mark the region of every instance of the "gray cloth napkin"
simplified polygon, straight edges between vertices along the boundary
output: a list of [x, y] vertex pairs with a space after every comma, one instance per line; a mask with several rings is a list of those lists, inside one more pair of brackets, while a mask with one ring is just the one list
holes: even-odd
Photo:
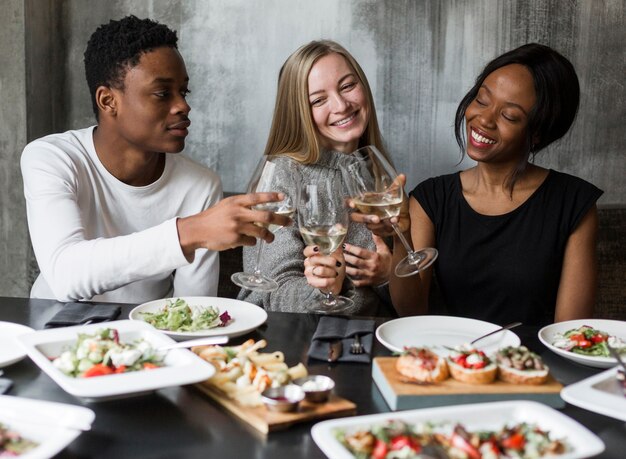
[[94, 304], [70, 303], [63, 306], [61, 310], [56, 314], [45, 324], [44, 328], [52, 328], [70, 326], [83, 324], [87, 322], [101, 322], [114, 320], [121, 314], [121, 307], [109, 304]]
[[[331, 342], [341, 340], [343, 345], [342, 353], [337, 361], [342, 362], [358, 362], [369, 363], [371, 360], [371, 353], [373, 345], [373, 333], [375, 324], [373, 320], [361, 319], [349, 319], [341, 317], [322, 316], [319, 321], [317, 328], [313, 336], [308, 355], [311, 358], [327, 361]], [[361, 340], [364, 350], [363, 354], [350, 354], [350, 347], [354, 340], [354, 335], [360, 335]]]

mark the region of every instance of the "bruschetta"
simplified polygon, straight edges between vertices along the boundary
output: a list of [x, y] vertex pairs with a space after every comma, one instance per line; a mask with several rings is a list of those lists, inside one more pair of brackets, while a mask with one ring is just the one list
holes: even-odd
[[499, 374], [499, 379], [514, 384], [522, 384], [537, 385], [545, 383], [548, 377], [549, 369], [543, 362], [541, 357], [524, 346], [518, 347], [506, 347], [499, 350], [496, 354], [496, 362], [498, 366]]
[[413, 381], [421, 383], [437, 383], [443, 381], [449, 377], [448, 367], [444, 358], [441, 357], [432, 351], [426, 348], [408, 347], [396, 361], [396, 368], [399, 373]]
[[458, 347], [451, 351], [447, 359], [450, 373], [455, 380], [471, 384], [487, 384], [493, 382], [497, 375], [497, 365], [488, 358], [483, 351], [470, 348]]

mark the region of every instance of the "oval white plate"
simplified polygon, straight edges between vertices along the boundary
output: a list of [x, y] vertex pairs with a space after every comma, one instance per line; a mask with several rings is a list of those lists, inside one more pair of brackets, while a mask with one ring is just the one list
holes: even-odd
[[[250, 303], [234, 299], [215, 297], [179, 297], [192, 306], [210, 306], [217, 307], [220, 314], [227, 311], [233, 320], [227, 326], [191, 332], [179, 332], [164, 330], [159, 330], [177, 340], [185, 340], [208, 336], [225, 336], [234, 337], [242, 335], [254, 330], [267, 321], [267, 312], [262, 308]], [[134, 320], [145, 321], [142, 316], [141, 312], [157, 312], [165, 306], [167, 300], [174, 301], [178, 298], [156, 300], [142, 304], [133, 309], [129, 315], [129, 319]]]
[[34, 331], [33, 329], [24, 325], [8, 322], [0, 322], [0, 368], [13, 364], [21, 360], [26, 356], [26, 352], [15, 338], [18, 335]]
[[[405, 346], [428, 347], [441, 355], [447, 355], [448, 351], [445, 347], [452, 347], [468, 343], [474, 339], [496, 329], [500, 326], [488, 322], [472, 319], [446, 316], [426, 315], [394, 319], [379, 326], [376, 331], [376, 337], [385, 347], [394, 352], [401, 352]], [[520, 338], [511, 331], [507, 330], [485, 338], [477, 343], [476, 347], [489, 355], [495, 353], [499, 348], [509, 346], [520, 346]]]
[[554, 438], [564, 439], [569, 445], [571, 449], [562, 455], [554, 456], [555, 459], [580, 459], [592, 457], [604, 451], [605, 446], [601, 439], [582, 425], [560, 412], [538, 402], [517, 400], [510, 401], [457, 405], [341, 418], [319, 422], [312, 427], [311, 434], [316, 444], [329, 459], [350, 459], [354, 457], [337, 439], [336, 430], [342, 430], [350, 433], [384, 424], [391, 420], [399, 420], [413, 424], [432, 422], [448, 422], [464, 424], [469, 430], [494, 430], [522, 422], [537, 424], [541, 429], [548, 430]]
[[616, 358], [608, 357], [603, 357], [589, 356], [578, 354], [558, 348], [552, 345], [555, 334], [560, 333], [586, 325], [620, 338], [622, 341], [626, 341], [626, 322], [622, 321], [602, 319], [581, 319], [569, 321], [561, 322], [549, 325], [543, 328], [538, 332], [538, 336], [541, 342], [549, 349], [553, 352], [565, 358], [584, 365], [599, 368], [609, 368], [617, 364]]
[[615, 367], [568, 386], [561, 390], [561, 397], [567, 402], [593, 412], [598, 413], [618, 419], [626, 422], [626, 397], [617, 379], [618, 367]]

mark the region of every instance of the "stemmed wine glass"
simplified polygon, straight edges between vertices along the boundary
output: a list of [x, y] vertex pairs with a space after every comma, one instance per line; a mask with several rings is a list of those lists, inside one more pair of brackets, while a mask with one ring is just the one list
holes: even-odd
[[[329, 255], [339, 248], [346, 236], [349, 224], [349, 211], [344, 201], [341, 186], [341, 181], [328, 179], [323, 179], [313, 182], [302, 182], [298, 193], [298, 219], [299, 229], [305, 244], [318, 246], [321, 254]], [[343, 296], [334, 296], [331, 291], [325, 293], [326, 297], [318, 302], [309, 306], [310, 311], [325, 314], [347, 312], [354, 304], [352, 300]]]
[[[269, 192], [287, 189], [296, 190], [298, 181], [298, 172], [293, 161], [284, 156], [264, 155], [258, 164], [247, 188], [247, 193], [262, 192]], [[260, 266], [264, 242], [263, 238], [257, 240], [257, 254], [253, 272], [242, 272], [234, 273], [231, 277], [232, 282], [241, 287], [254, 291], [271, 292], [278, 288], [277, 282], [262, 274]], [[281, 201], [269, 202], [253, 206], [252, 209], [272, 212], [276, 214], [292, 217], [295, 211], [295, 202], [290, 195], [285, 194], [285, 198]], [[283, 226], [272, 224], [254, 223], [260, 226], [266, 226], [273, 234]]]
[[[351, 197], [354, 204], [361, 213], [366, 214], [376, 215], [382, 219], [389, 219], [399, 215], [403, 200], [404, 191], [398, 180], [398, 174], [389, 162], [375, 146], [367, 146], [359, 149], [350, 155], [350, 162], [342, 167], [343, 175]], [[395, 274], [399, 277], [407, 277], [418, 273], [427, 268], [436, 260], [438, 253], [435, 248], [425, 248], [414, 251], [396, 224], [392, 223], [391, 225], [406, 250], [408, 255], [395, 266]]]

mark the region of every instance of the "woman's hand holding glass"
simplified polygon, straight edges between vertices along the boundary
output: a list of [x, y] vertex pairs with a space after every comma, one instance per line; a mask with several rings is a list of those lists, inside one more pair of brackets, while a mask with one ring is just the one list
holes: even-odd
[[387, 283], [391, 274], [392, 254], [384, 240], [375, 234], [373, 234], [373, 239], [376, 246], [376, 251], [370, 250], [351, 244], [344, 244], [343, 256], [346, 262], [346, 272], [355, 287], [373, 286], [374, 287]]
[[[349, 211], [344, 201], [340, 181], [330, 179], [313, 181], [303, 181], [299, 189], [298, 200], [298, 220], [299, 230], [304, 241], [307, 246], [316, 246], [320, 254], [328, 256], [336, 252], [341, 246], [348, 230], [349, 220]], [[308, 307], [312, 312], [323, 313], [343, 313], [352, 308], [354, 304], [351, 299], [341, 296], [335, 296], [331, 290], [324, 291], [326, 298]], [[317, 270], [327, 268], [315, 268], [315, 274], [312, 269], [308, 272], [313, 276], [317, 275]]]
[[404, 277], [414, 275], [427, 268], [434, 262], [438, 254], [435, 248], [424, 248], [414, 251], [403, 233], [403, 228], [398, 224], [407, 220], [402, 211], [407, 207], [403, 187], [404, 182], [384, 156], [373, 146], [366, 146], [352, 153], [349, 158], [352, 162], [343, 166], [342, 170], [351, 196], [351, 205], [355, 206], [362, 214], [367, 214], [371, 226], [375, 226], [378, 234], [384, 234], [385, 224], [389, 224], [406, 251], [408, 255], [395, 266], [395, 276]]
[[307, 246], [303, 252], [305, 257], [304, 264], [304, 273], [309, 285], [324, 292], [329, 292], [335, 295], [339, 295], [342, 289], [346, 274], [346, 265], [341, 248], [329, 255], [320, 254], [318, 246]]

